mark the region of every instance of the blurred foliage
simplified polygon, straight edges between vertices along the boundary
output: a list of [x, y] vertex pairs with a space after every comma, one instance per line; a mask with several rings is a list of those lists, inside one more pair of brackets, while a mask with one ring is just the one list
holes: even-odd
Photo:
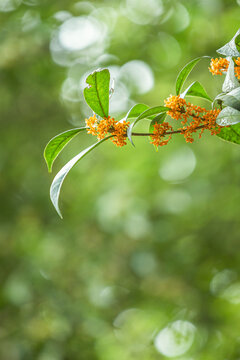
[[[73, 126], [81, 125], [89, 110], [84, 107], [82, 100], [83, 80], [92, 69], [103, 66], [109, 67], [115, 78], [121, 103], [112, 100], [113, 112], [118, 113], [137, 101], [155, 105], [174, 91], [174, 81], [179, 70], [185, 63], [195, 57], [205, 55], [215, 56], [215, 50], [225, 44], [239, 28], [240, 7], [237, 0], [204, 0], [184, 1], [158, 0], [94, 1], [0, 0], [0, 105], [1, 127], [0, 158], [1, 223], [0, 234], [1, 287], [0, 298], [0, 358], [4, 360], [72, 360], [76, 359], [103, 360], [161, 359], [167, 357], [182, 359], [239, 359], [240, 285], [240, 226], [239, 222], [240, 184], [239, 149], [235, 144], [228, 144], [215, 137], [206, 137], [187, 146], [181, 138], [156, 153], [152, 146], [142, 139], [136, 139], [137, 152], [132, 146], [120, 149], [106, 143], [74, 169], [64, 185], [62, 201], [64, 205], [64, 220], [59, 219], [50, 202], [48, 193], [51, 180], [42, 155], [45, 144], [52, 136]], [[211, 98], [219, 91], [221, 80], [212, 78], [204, 61], [195, 73], [204, 84]], [[89, 136], [85, 135], [75, 139], [58, 161], [59, 168], [74, 154], [89, 144]], [[145, 75], [145, 82], [138, 82], [138, 71]], [[134, 78], [129, 79], [129, 69], [136, 69]]]

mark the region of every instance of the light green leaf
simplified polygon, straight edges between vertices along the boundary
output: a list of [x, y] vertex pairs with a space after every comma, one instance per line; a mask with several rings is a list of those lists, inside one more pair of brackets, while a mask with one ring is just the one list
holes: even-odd
[[197, 81], [194, 81], [180, 96], [183, 98], [185, 98], [185, 96], [194, 96], [206, 99], [212, 102], [212, 100], [208, 95], [202, 85]]
[[192, 70], [199, 61], [204, 58], [211, 58], [208, 56], [201, 56], [203, 57], [199, 57], [195, 59], [194, 59], [185, 65], [178, 75], [176, 82], [176, 94], [179, 95], [181, 91], [183, 85], [188, 76]]
[[220, 112], [216, 120], [216, 123], [221, 126], [225, 126], [234, 125], [240, 122], [240, 111], [237, 110], [228, 106], [227, 106]]
[[126, 119], [135, 118], [139, 116], [139, 115], [149, 108], [150, 107], [144, 104], [137, 104], [133, 106], [128, 112], [125, 118], [126, 122], [128, 120]]
[[222, 91], [225, 93], [227, 93], [233, 90], [238, 87], [239, 87], [239, 83], [235, 75], [234, 63], [232, 59], [230, 57], [229, 60], [229, 64], [225, 79], [222, 87]]
[[162, 113], [153, 118], [153, 119], [150, 124], [149, 129], [150, 134], [152, 131], [153, 133], [154, 127], [155, 124], [159, 124], [163, 123], [167, 115], [166, 112], [164, 113]]
[[231, 142], [236, 144], [240, 144], [240, 124], [238, 124], [231, 126], [227, 127], [223, 127], [220, 132], [217, 136], [226, 141]]
[[82, 151], [68, 162], [57, 174], [54, 179], [51, 185], [50, 192], [50, 197], [53, 204], [60, 217], [62, 218], [62, 216], [61, 212], [59, 208], [59, 197], [62, 185], [65, 178], [74, 165], [95, 148], [101, 144], [103, 142], [112, 137], [112, 135], [111, 135], [101, 140]]
[[240, 34], [240, 29], [239, 29], [232, 39], [225, 45], [216, 51], [220, 54], [226, 56], [231, 56], [235, 57], [236, 56], [240, 56], [240, 53], [237, 48], [236, 43], [236, 41], [238, 45], [239, 37], [238, 37]]
[[110, 74], [108, 69], [101, 70], [95, 71], [87, 77], [86, 82], [89, 86], [84, 89], [84, 96], [87, 103], [93, 111], [97, 114], [102, 117], [108, 117], [109, 109], [109, 92]]
[[44, 157], [48, 167], [49, 172], [53, 171], [52, 170], [52, 166], [55, 160], [59, 154], [68, 143], [79, 133], [87, 129], [85, 128], [87, 127], [80, 127], [82, 128], [71, 129], [59, 134], [50, 140], [46, 146], [44, 152]]
[[163, 113], [161, 112], [166, 112], [171, 109], [168, 108], [163, 106], [155, 106], [157, 107], [153, 107], [146, 110], [141, 113], [132, 124], [131, 123], [129, 127], [127, 130], [127, 135], [130, 142], [134, 145], [132, 139], [132, 131], [134, 126], [141, 120], [145, 118], [147, 118], [153, 115]]

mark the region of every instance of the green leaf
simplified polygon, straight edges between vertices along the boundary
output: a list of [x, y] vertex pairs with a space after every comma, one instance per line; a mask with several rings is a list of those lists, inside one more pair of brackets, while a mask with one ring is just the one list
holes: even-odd
[[220, 132], [217, 136], [226, 141], [231, 142], [236, 144], [240, 144], [240, 124], [238, 124], [231, 126], [227, 127], [223, 127]]
[[239, 40], [240, 30], [240, 29], [239, 29], [232, 39], [225, 45], [216, 51], [218, 52], [218, 53], [225, 56], [231, 56], [235, 57], [236, 56], [240, 56], [240, 51], [239, 53], [238, 49], [236, 45], [236, 41], [238, 45]]
[[48, 167], [49, 172], [53, 171], [52, 170], [52, 166], [55, 160], [59, 154], [63, 149], [76, 135], [82, 131], [86, 130], [86, 126], [81, 128], [71, 129], [59, 134], [50, 140], [46, 146], [44, 150], [44, 157]]
[[214, 102], [219, 100], [226, 106], [228, 106], [240, 111], [240, 87], [237, 87], [237, 88], [226, 94], [224, 93], [218, 95], [214, 100]]
[[132, 131], [134, 126], [141, 120], [145, 118], [147, 118], [151, 116], [152, 115], [159, 114], [167, 111], [171, 109], [168, 108], [163, 106], [155, 106], [157, 107], [153, 107], [146, 110], [141, 113], [132, 124], [131, 123], [129, 127], [127, 130], [127, 135], [130, 142], [134, 145], [132, 139]]
[[212, 102], [212, 100], [208, 95], [202, 85], [197, 81], [194, 81], [181, 95], [182, 99], [183, 98], [186, 96], [194, 96], [206, 99]]
[[201, 59], [206, 58], [211, 58], [208, 56], [201, 56], [203, 57], [199, 57], [195, 59], [194, 59], [185, 65], [178, 75], [176, 82], [176, 94], [179, 95], [181, 91], [183, 85], [188, 76], [192, 70]]
[[216, 120], [216, 123], [221, 126], [225, 126], [234, 125], [240, 122], [240, 111], [237, 110], [228, 106], [227, 106], [220, 112]]
[[227, 93], [238, 87], [239, 87], [239, 83], [235, 75], [234, 63], [232, 59], [230, 57], [228, 69], [226, 75], [222, 88], [222, 91], [226, 93]]
[[150, 124], [149, 129], [150, 134], [152, 131], [153, 133], [154, 127], [155, 124], [159, 124], [163, 123], [167, 115], [166, 112], [164, 113], [162, 113], [153, 118], [153, 119]]
[[57, 174], [54, 179], [51, 185], [50, 192], [50, 197], [53, 204], [60, 217], [62, 218], [62, 216], [61, 212], [59, 208], [59, 198], [62, 185], [65, 178], [74, 165], [95, 148], [101, 144], [103, 142], [112, 137], [112, 135], [110, 135], [94, 144], [82, 151], [68, 162]]
[[137, 104], [133, 106], [128, 112], [125, 118], [126, 122], [128, 120], [126, 119], [135, 118], [139, 116], [139, 115], [149, 108], [150, 107], [144, 104]]
[[95, 71], [87, 77], [86, 82], [89, 86], [84, 89], [84, 96], [87, 103], [93, 111], [97, 114], [102, 117], [108, 117], [109, 109], [109, 92], [110, 74], [108, 69], [101, 70]]

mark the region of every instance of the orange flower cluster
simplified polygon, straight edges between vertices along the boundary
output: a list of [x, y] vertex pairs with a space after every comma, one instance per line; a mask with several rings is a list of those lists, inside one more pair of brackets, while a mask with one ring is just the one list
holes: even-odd
[[[201, 129], [200, 138], [204, 130], [210, 130], [212, 135], [219, 133], [220, 127], [216, 123], [216, 119], [220, 111], [221, 110], [207, 110], [204, 108], [188, 103], [178, 95], [179, 96], [171, 96], [165, 101], [165, 105], [171, 109], [166, 113], [171, 117], [176, 120], [181, 120], [181, 122], [184, 126], [177, 131], [184, 135], [186, 142], [192, 143], [194, 140], [192, 134]], [[187, 124], [189, 118], [193, 118], [191, 122]]]
[[235, 68], [235, 72], [236, 76], [238, 79], [239, 81], [240, 79], [240, 58], [239, 56], [236, 60], [235, 58], [235, 62], [237, 66]]
[[226, 72], [228, 68], [229, 64], [229, 61], [225, 58], [212, 58], [211, 61], [210, 65], [209, 70], [213, 75], [223, 75], [223, 72]]
[[205, 129], [210, 130], [211, 134], [211, 135], [215, 135], [219, 133], [221, 129], [221, 127], [216, 124], [216, 119], [220, 111], [219, 109], [215, 109], [213, 110], [205, 111], [207, 112], [201, 116], [203, 117], [193, 117], [193, 121], [192, 121], [187, 125], [182, 128], [181, 134], [183, 134], [185, 138], [186, 142], [188, 142], [192, 143], [194, 140], [192, 134], [197, 132], [197, 130], [201, 129], [199, 136], [200, 139]]
[[[212, 57], [210, 65], [209, 70], [213, 75], [222, 75], [224, 71], [225, 73], [227, 70], [229, 65], [229, 61], [225, 58], [217, 58], [213, 59]], [[236, 65], [235, 68], [235, 74], [239, 81], [240, 79], [240, 57], [236, 58], [238, 59], [234, 59]]]
[[185, 111], [186, 102], [187, 101], [179, 96], [181, 95], [175, 96], [170, 95], [170, 97], [164, 101], [166, 107], [170, 108], [170, 109], [167, 113], [169, 116], [176, 120], [185, 120], [187, 119], [187, 115]]
[[97, 119], [96, 115], [93, 115], [93, 116], [85, 120], [86, 125], [88, 129], [87, 131], [88, 133], [98, 137], [98, 141], [104, 139], [107, 134], [109, 133], [113, 135], [111, 139], [112, 142], [117, 146], [121, 147], [125, 145], [126, 145], [126, 132], [128, 127], [130, 123], [125, 121], [119, 122], [113, 118], [110, 117], [104, 118], [100, 120]]
[[164, 122], [161, 124], [154, 124], [154, 128], [153, 135], [151, 135], [152, 140], [151, 144], [152, 144], [158, 147], [158, 146], [162, 146], [167, 145], [170, 139], [171, 139], [171, 135], [169, 135], [168, 139], [162, 140], [162, 139], [166, 134], [168, 130], [170, 130], [172, 131], [173, 129], [169, 124], [168, 122]]

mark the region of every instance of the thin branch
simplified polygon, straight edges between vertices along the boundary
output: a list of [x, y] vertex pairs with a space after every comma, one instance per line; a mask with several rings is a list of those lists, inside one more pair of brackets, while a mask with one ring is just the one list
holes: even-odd
[[[152, 133], [140, 133], [132, 132], [132, 136], [151, 136], [154, 134]], [[169, 131], [164, 134], [164, 136], [166, 135], [170, 135], [175, 134], [182, 133], [185, 131], [181, 129], [182, 130]], [[205, 127], [205, 125], [202, 125], [195, 128], [195, 130], [197, 130], [201, 129]]]

